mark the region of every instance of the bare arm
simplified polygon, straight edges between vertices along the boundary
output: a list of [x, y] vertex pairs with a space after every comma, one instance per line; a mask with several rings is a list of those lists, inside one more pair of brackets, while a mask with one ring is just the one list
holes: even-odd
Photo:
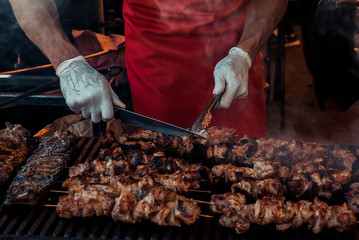
[[62, 61], [81, 55], [79, 51], [74, 47], [65, 34], [60, 24], [58, 12], [55, 4], [53, 0], [9, 0], [14, 12], [16, 18], [19, 24], [27, 36], [34, 44], [40, 48], [40, 49], [50, 61], [56, 70]]
[[288, 0], [253, 0], [249, 8], [247, 15], [243, 32], [240, 40], [237, 46], [247, 52], [253, 62], [260, 49], [265, 42], [267, 40], [282, 18], [284, 14], [287, 7]]
[[215, 81], [215, 87], [213, 90], [213, 94], [218, 94], [224, 91], [219, 107], [222, 108], [228, 108], [234, 98], [246, 98], [248, 95], [248, 72], [258, 53], [263, 44], [267, 40], [282, 18], [286, 9], [288, 0], [252, 0], [250, 4], [241, 38], [237, 46], [231, 49], [226, 57], [217, 63], [213, 73]]
[[113, 104], [124, 108], [125, 106], [113, 91], [106, 79], [89, 65], [69, 40], [65, 34], [60, 24], [57, 8], [53, 0], [9, 0], [18, 22], [30, 40], [37, 45], [50, 61], [56, 70], [56, 74], [59, 76], [61, 90], [68, 106], [76, 113], [81, 113], [86, 118], [91, 118], [93, 122], [108, 121], [114, 118]]

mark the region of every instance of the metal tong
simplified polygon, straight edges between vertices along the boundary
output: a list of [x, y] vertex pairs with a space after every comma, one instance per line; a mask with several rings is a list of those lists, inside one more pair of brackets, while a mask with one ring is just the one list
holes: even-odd
[[213, 115], [219, 104], [222, 96], [225, 91], [225, 89], [222, 93], [218, 94], [214, 94], [207, 105], [202, 113], [198, 116], [196, 120], [193, 124], [191, 128], [192, 131], [198, 133], [199, 133], [204, 130], [207, 129], [212, 119]]

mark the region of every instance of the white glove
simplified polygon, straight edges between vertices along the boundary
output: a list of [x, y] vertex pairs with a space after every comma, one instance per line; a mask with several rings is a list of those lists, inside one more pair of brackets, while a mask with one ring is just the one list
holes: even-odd
[[215, 82], [215, 86], [212, 94], [219, 94], [225, 91], [221, 99], [221, 101], [218, 107], [221, 108], [228, 108], [234, 98], [246, 98], [248, 95], [248, 72], [251, 66], [251, 60], [247, 52], [238, 47], [234, 47], [230, 49], [228, 56], [227, 56], [220, 61], [216, 65], [213, 73]]
[[91, 67], [83, 57], [84, 56], [79, 56], [72, 59], [66, 60], [59, 65], [56, 71], [57, 76], [60, 78], [60, 85], [62, 93], [70, 109], [76, 113], [80, 113], [80, 111], [85, 119], [90, 117], [93, 122], [97, 123], [101, 121], [109, 121], [113, 119], [114, 115], [113, 104], [125, 108], [125, 105], [114, 92], [104, 76]]

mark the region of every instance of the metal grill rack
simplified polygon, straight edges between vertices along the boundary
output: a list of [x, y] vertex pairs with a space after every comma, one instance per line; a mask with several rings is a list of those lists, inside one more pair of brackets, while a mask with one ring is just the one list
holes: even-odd
[[[307, 230], [305, 226], [297, 229], [291, 229], [283, 233], [276, 231], [274, 225], [259, 226], [252, 224], [249, 231], [241, 235], [237, 235], [233, 229], [225, 228], [219, 225], [217, 215], [214, 219], [204, 218], [200, 218], [193, 226], [188, 226], [184, 224], [180, 227], [161, 227], [149, 221], [144, 221], [134, 224], [116, 223], [110, 218], [104, 217], [82, 218], [63, 219], [58, 217], [55, 208], [45, 207], [44, 204], [57, 204], [58, 198], [61, 194], [55, 193], [49, 193], [38, 206], [32, 207], [0, 208], [0, 238], [3, 239], [190, 239], [194, 240], [205, 239], [293, 239], [323, 239], [327, 240], [332, 239], [359, 239], [359, 232], [357, 228], [352, 231], [341, 233], [334, 230], [323, 230], [320, 234], [316, 235]], [[89, 158], [95, 157], [101, 147], [101, 142], [96, 138], [80, 138], [75, 146], [72, 161], [69, 166], [79, 162], [82, 162]], [[196, 193], [189, 196], [193, 198], [208, 201], [210, 197], [209, 194], [204, 194]], [[68, 174], [65, 170], [63, 175], [52, 189], [61, 189], [61, 184]], [[200, 206], [203, 214], [213, 215], [206, 206]]]

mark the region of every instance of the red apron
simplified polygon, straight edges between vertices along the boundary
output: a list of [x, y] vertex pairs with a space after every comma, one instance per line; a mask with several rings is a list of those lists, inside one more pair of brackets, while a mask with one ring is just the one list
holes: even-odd
[[[216, 63], [226, 56], [230, 48], [237, 45], [242, 32], [246, 15], [250, 0], [179, 0], [175, 1], [161, 0], [124, 0], [123, 13], [125, 20], [126, 52], [126, 64], [134, 108], [136, 112], [176, 125], [186, 128], [190, 127], [212, 96], [214, 85], [213, 71]], [[210, 125], [214, 126], [223, 126], [237, 129], [240, 135], [246, 134], [250, 137], [265, 137], [266, 130], [265, 107], [262, 72], [261, 71], [260, 56], [252, 65], [249, 76], [249, 92], [248, 99], [234, 100], [229, 109], [218, 109]]]

